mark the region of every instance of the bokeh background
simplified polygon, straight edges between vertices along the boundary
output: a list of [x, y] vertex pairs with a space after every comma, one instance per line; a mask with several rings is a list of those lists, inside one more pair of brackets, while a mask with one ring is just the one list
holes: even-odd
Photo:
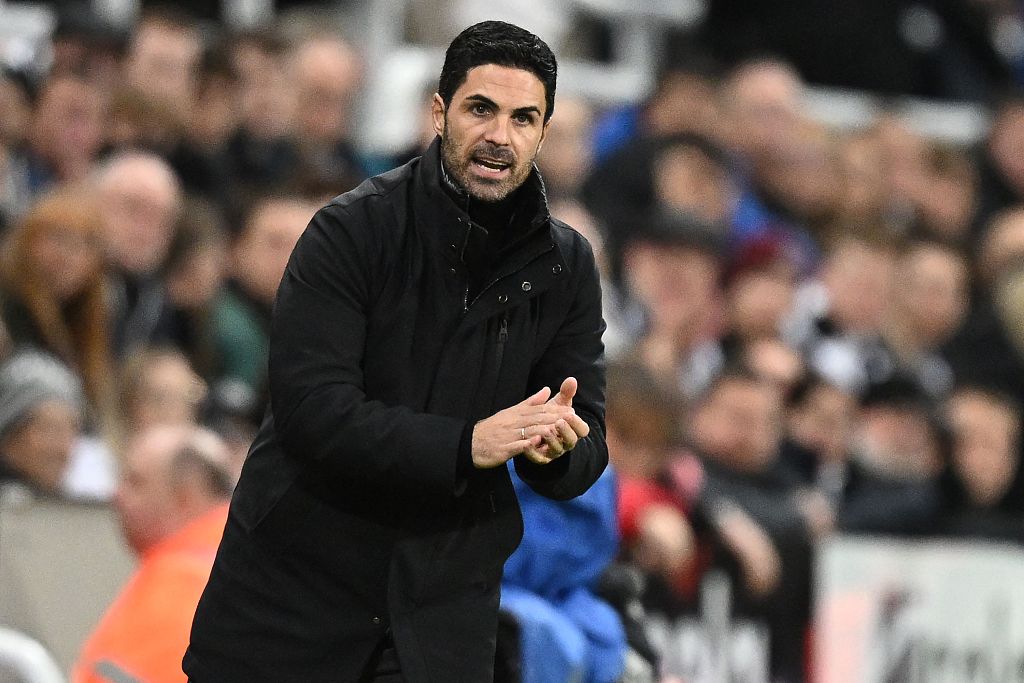
[[[614, 610], [628, 639], [614, 672], [619, 681], [1024, 681], [1024, 552], [1021, 410], [1024, 391], [1024, 5], [1016, 0], [522, 0], [518, 2], [363, 0], [301, 4], [283, 0], [0, 2], [0, 624], [38, 641], [67, 673], [83, 640], [134, 567], [117, 524], [125, 450], [137, 435], [157, 425], [203, 424], [225, 440], [236, 472], [265, 410], [268, 331], [274, 295], [291, 248], [316, 209], [368, 177], [415, 158], [432, 139], [427, 113], [445, 47], [463, 26], [489, 17], [513, 21], [546, 38], [560, 59], [558, 93], [550, 134], [538, 159], [552, 213], [588, 237], [600, 258], [607, 324], [609, 496], [587, 503], [595, 534], [562, 539], [581, 548], [601, 537], [600, 571], [581, 572], [579, 581]], [[516, 567], [553, 560], [540, 545], [524, 545]], [[508, 657], [530, 658], [526, 638]], [[577, 680], [599, 680], [576, 662]]]

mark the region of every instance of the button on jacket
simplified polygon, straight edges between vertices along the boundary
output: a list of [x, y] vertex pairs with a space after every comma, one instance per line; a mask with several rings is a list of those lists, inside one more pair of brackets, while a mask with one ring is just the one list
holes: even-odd
[[197, 612], [183, 668], [195, 682], [356, 682], [384, 636], [393, 638], [406, 681], [471, 682], [491, 680], [502, 566], [522, 536], [522, 519], [507, 467], [479, 470], [458, 466], [461, 448], [464, 460], [473, 424], [548, 385], [556, 393], [566, 375], [579, 379], [574, 409], [590, 426], [590, 435], [560, 459], [542, 467], [516, 456], [516, 472], [538, 493], [556, 499], [569, 499], [585, 491], [605, 469], [603, 331], [599, 283], [591, 248], [577, 232], [548, 215], [541, 179], [536, 169], [516, 195], [519, 230], [471, 289], [468, 264], [480, 228], [442, 185], [438, 139], [424, 156], [341, 195], [317, 213], [296, 246], [279, 289], [272, 330], [269, 366], [271, 405], [243, 469], [213, 572]]

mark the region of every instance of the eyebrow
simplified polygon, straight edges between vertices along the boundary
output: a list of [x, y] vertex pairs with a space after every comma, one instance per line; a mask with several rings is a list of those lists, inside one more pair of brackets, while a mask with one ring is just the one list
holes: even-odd
[[[496, 110], [500, 108], [496, 102], [485, 96], [480, 94], [473, 94], [466, 97], [464, 101], [481, 103]], [[521, 107], [513, 110], [513, 115], [529, 113], [534, 113], [540, 117], [541, 113], [538, 107], [534, 105], [524, 107]]]

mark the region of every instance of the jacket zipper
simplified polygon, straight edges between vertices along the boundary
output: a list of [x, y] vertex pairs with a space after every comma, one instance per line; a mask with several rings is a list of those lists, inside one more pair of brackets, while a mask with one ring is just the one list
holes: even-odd
[[505, 347], [508, 337], [508, 321], [507, 314], [503, 314], [501, 319], [497, 342], [495, 368], [496, 378], [500, 375]]

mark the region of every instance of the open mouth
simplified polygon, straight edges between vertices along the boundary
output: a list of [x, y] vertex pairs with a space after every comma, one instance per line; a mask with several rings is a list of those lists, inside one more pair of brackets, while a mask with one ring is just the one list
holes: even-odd
[[511, 163], [483, 157], [474, 157], [473, 162], [477, 169], [481, 171], [486, 175], [495, 176], [503, 173], [510, 168]]

